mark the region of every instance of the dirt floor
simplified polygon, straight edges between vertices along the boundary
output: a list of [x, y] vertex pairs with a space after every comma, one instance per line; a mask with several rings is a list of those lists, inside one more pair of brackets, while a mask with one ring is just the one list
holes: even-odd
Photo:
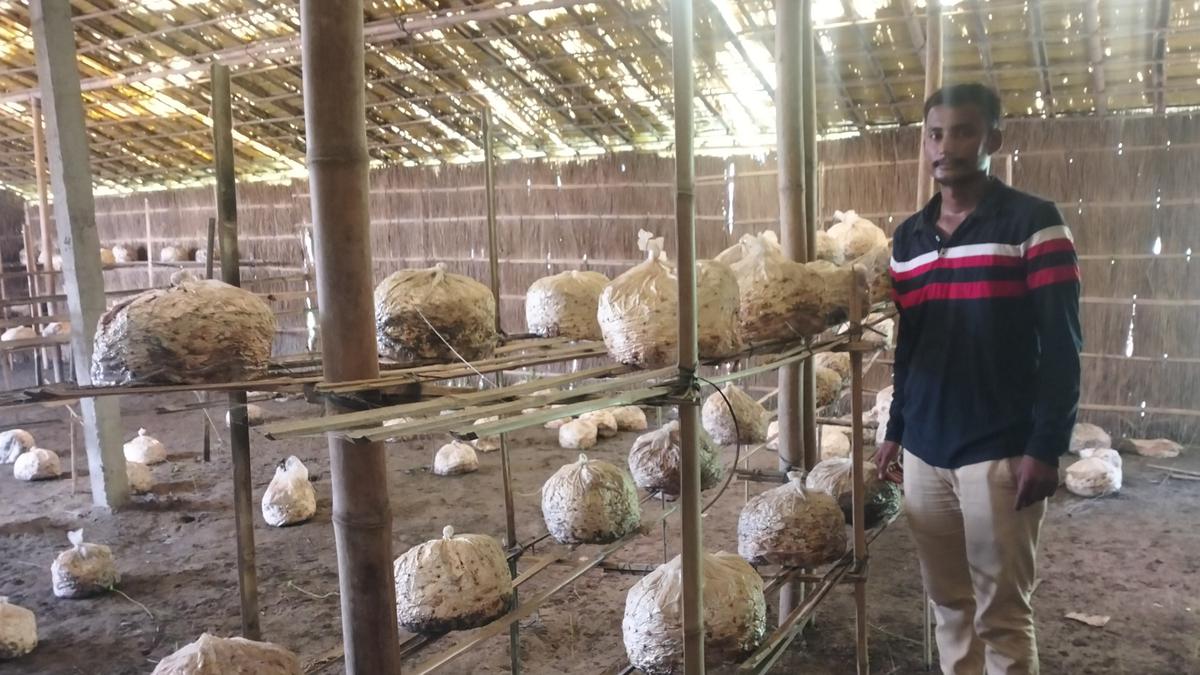
[[[205, 631], [224, 636], [240, 632], [229, 451], [218, 447], [210, 464], [200, 462], [201, 417], [197, 412], [156, 416], [152, 406], [191, 398], [124, 398], [122, 427], [130, 438], [141, 425], [168, 445], [170, 462], [153, 468], [158, 487], [115, 515], [91, 507], [86, 476], [74, 493], [71, 479], [19, 484], [5, 466], [0, 475], [0, 594], [37, 613], [41, 644], [31, 656], [0, 664], [0, 673], [87, 674], [150, 673], [157, 661]], [[1200, 530], [1200, 482], [1167, 480], [1144, 459], [1127, 456], [1124, 491], [1116, 498], [1085, 500], [1061, 493], [1052, 502], [1044, 530], [1039, 589], [1035, 595], [1044, 674], [1200, 674]], [[253, 437], [255, 504], [280, 460], [293, 453], [310, 466], [318, 496], [318, 514], [310, 523], [284, 529], [267, 528], [255, 506], [258, 573], [263, 636], [298, 652], [309, 673], [342, 673], [337, 579], [325, 442], [321, 438], [276, 442]], [[620, 628], [625, 593], [638, 577], [593, 571], [569, 586], [520, 625], [523, 673], [616, 673], [626, 666]], [[428, 472], [440, 439], [389, 444], [395, 554], [439, 534], [443, 526], [502, 537], [504, 518], [498, 453], [482, 455], [479, 473], [443, 479]], [[884, 674], [923, 673], [920, 584], [903, 516], [873, 546], [869, 595], [871, 672]], [[849, 586], [835, 589], [819, 613], [817, 623], [791, 649], [776, 671], [840, 675], [854, 672], [852, 595]], [[66, 531], [82, 527], [88, 541], [111, 545], [119, 563], [122, 593], [85, 600], [57, 600], [51, 593], [49, 564], [68, 545]], [[538, 492], [543, 480], [577, 453], [558, 448], [555, 433], [538, 429], [516, 434], [512, 441], [518, 529], [523, 542], [544, 533]], [[735, 482], [705, 518], [705, 548], [736, 551], [736, 519], [744, 498], [743, 484]], [[494, 637], [443, 669], [449, 673], [509, 673], [507, 635]], [[567, 576], [573, 560], [594, 554], [596, 546], [570, 551], [552, 544], [538, 546], [531, 556], [563, 555], [567, 561], [532, 578], [519, 589], [527, 599]], [[661, 563], [664, 543], [657, 528], [619, 551], [614, 561]], [[439, 638], [407, 659], [410, 670], [472, 637], [472, 631]], [[30, 426], [40, 445], [59, 451], [69, 468], [65, 426]], [[588, 453], [623, 465], [634, 433], [621, 433]], [[314, 415], [318, 409], [300, 401], [265, 403], [272, 417]], [[61, 410], [0, 411], [0, 427], [63, 414]], [[1070, 611], [1112, 616], [1109, 625], [1098, 629], [1063, 618]], [[668, 555], [678, 552], [678, 515], [669, 520]], [[1200, 457], [1190, 454], [1167, 462], [1200, 470]], [[755, 463], [768, 468], [775, 458], [764, 453]], [[660, 512], [656, 502], [645, 508], [647, 518]]]

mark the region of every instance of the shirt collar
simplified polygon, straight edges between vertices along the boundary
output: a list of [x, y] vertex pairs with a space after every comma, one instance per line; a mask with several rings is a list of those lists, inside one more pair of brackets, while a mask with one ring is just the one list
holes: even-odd
[[[983, 216], [995, 214], [1000, 208], [1003, 202], [1002, 196], [1007, 187], [1000, 179], [994, 176], [989, 176], [986, 190], [982, 198], [971, 215], [977, 215]], [[935, 229], [942, 203], [942, 196], [939, 190], [922, 209], [920, 216], [920, 220], [922, 227], [931, 231]]]

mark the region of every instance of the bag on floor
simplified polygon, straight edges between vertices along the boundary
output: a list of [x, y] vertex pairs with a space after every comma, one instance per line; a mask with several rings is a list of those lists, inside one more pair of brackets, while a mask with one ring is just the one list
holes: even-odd
[[83, 542], [83, 529], [68, 532], [72, 548], [60, 553], [52, 563], [52, 584], [54, 595], [60, 598], [84, 598], [107, 592], [119, 582], [120, 578], [111, 549], [106, 545]]
[[470, 473], [478, 471], [479, 464], [475, 449], [469, 444], [459, 441], [453, 441], [442, 446], [436, 453], [433, 466], [433, 473], [437, 475], [446, 476]]
[[165, 462], [167, 458], [167, 453], [163, 444], [153, 437], [148, 435], [146, 429], [140, 427], [136, 436], [124, 444], [123, 449], [124, 455], [127, 461], [151, 465]]
[[[743, 560], [729, 553], [702, 554], [702, 592], [705, 663], [711, 668], [745, 659], [760, 645], [766, 633], [766, 607], [762, 580], [758, 573]], [[622, 624], [623, 641], [629, 661], [647, 675], [666, 675], [682, 672], [683, 650], [682, 600], [683, 590], [681, 557], [677, 556], [638, 581], [627, 594]]]
[[717, 444], [724, 445], [760, 443], [766, 440], [769, 414], [763, 406], [735, 385], [729, 383], [719, 392], [715, 392], [706, 398], [702, 408], [702, 420], [703, 428]]
[[[629, 468], [637, 487], [652, 492], [659, 492], [670, 496], [679, 495], [681, 488], [681, 443], [679, 422], [672, 420], [659, 429], [640, 435], [633, 443], [628, 458]], [[701, 429], [698, 450], [701, 469], [701, 490], [707, 490], [718, 485], [724, 474], [724, 469], [709, 437]]]
[[610, 438], [616, 436], [619, 430], [619, 427], [614, 414], [609, 410], [597, 410], [581, 414], [578, 419], [593, 424], [597, 430], [597, 434], [599, 438]]
[[788, 472], [788, 484], [764, 492], [751, 499], [743, 508], [738, 521], [738, 553], [752, 564], [772, 564], [785, 566], [814, 568], [837, 560], [845, 553], [847, 540], [843, 515], [835, 499], [822, 492], [806, 488], [801, 472]]
[[599, 297], [609, 280], [605, 275], [592, 271], [568, 271], [541, 278], [531, 285], [525, 297], [526, 324], [530, 332], [543, 337], [564, 337], [576, 340], [601, 340], [602, 336], [597, 316]]
[[397, 603], [397, 616], [400, 627], [411, 632], [437, 634], [480, 627], [510, 611], [514, 596], [512, 579], [504, 552], [497, 540], [490, 536], [478, 534], [455, 534], [452, 527], [445, 526], [442, 538], [428, 541], [406, 551], [394, 563]]
[[387, 277], [375, 288], [374, 295], [378, 348], [380, 354], [401, 363], [409, 364], [458, 362], [459, 358], [474, 361], [492, 357], [498, 340], [495, 323], [497, 309], [490, 289], [474, 279], [446, 271], [443, 263], [432, 268], [400, 270]]
[[254, 293], [214, 280], [199, 280], [187, 277], [167, 289], [153, 289], [120, 301], [101, 316], [96, 330], [91, 373], [93, 383], [99, 385], [205, 383], [249, 380], [265, 375], [275, 337], [276, 319], [270, 307]]
[[31, 433], [23, 429], [11, 429], [0, 433], [0, 464], [11, 464], [15, 462], [20, 454], [35, 448], [35, 441]]
[[563, 466], [543, 484], [541, 504], [544, 520], [550, 533], [558, 542], [566, 544], [594, 543], [610, 543], [639, 528], [641, 516], [637, 491], [631, 478], [615, 465], [599, 460], [591, 460], [581, 453], [577, 462]]
[[1121, 452], [1132, 453], [1155, 458], [1173, 458], [1178, 456], [1183, 448], [1180, 444], [1169, 439], [1163, 438], [1149, 440], [1145, 439], [1134, 439], [1126, 438], [1118, 445], [1117, 450]]
[[646, 415], [644, 411], [640, 406], [634, 405], [622, 406], [609, 409], [612, 413], [620, 431], [643, 431], [647, 429], [648, 425]]
[[[558, 436], [560, 448], [577, 450], [588, 449], [596, 445], [598, 436], [598, 430], [595, 424], [587, 420], [566, 418], [563, 424], [558, 426]], [[549, 428], [550, 423], [546, 423]]]
[[186, 645], [159, 662], [151, 675], [301, 675], [303, 671], [298, 656], [277, 644], [247, 640], [239, 637], [225, 639], [204, 633], [194, 642]]
[[32, 611], [9, 602], [7, 597], [0, 596], [0, 661], [17, 658], [28, 654], [34, 650], [38, 643], [38, 639], [36, 618]]
[[151, 492], [154, 486], [153, 476], [148, 466], [144, 463], [126, 460], [125, 464], [127, 481], [131, 494], [145, 494]]
[[13, 465], [13, 475], [16, 480], [29, 481], [47, 480], [57, 478], [61, 473], [60, 459], [56, 453], [47, 449], [37, 447], [19, 455]]
[[1080, 453], [1081, 459], [1067, 467], [1065, 485], [1071, 493], [1084, 497], [1100, 497], [1118, 493], [1122, 487], [1123, 469], [1123, 461], [1119, 454], [1111, 448], [1083, 448]]
[[1083, 422], [1074, 425], [1070, 440], [1069, 451], [1077, 455], [1085, 448], [1113, 448], [1111, 436], [1100, 427], [1094, 424]]
[[316, 511], [316, 496], [314, 487], [310, 481], [307, 467], [296, 456], [289, 456], [276, 467], [274, 476], [263, 495], [261, 505], [263, 517], [269, 526], [280, 527], [302, 523], [312, 518]]

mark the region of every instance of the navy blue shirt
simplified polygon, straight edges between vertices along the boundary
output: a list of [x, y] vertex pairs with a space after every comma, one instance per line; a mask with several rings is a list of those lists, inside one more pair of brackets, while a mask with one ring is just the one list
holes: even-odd
[[898, 442], [931, 466], [952, 468], [1027, 454], [1054, 465], [1068, 448], [1078, 406], [1082, 338], [1078, 314], [1080, 286], [1077, 258], [1070, 231], [1053, 203], [1012, 188], [993, 178], [981, 202], [948, 239], [936, 228], [941, 206], [940, 194], [900, 225], [894, 236], [891, 266], [894, 300], [899, 312], [899, 329], [894, 368], [894, 395], [885, 439]]

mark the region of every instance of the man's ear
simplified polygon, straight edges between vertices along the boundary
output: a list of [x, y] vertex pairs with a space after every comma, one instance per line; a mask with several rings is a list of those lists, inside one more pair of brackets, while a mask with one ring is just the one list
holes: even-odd
[[989, 132], [986, 144], [987, 154], [991, 155], [999, 151], [1003, 144], [1003, 136], [1002, 131], [998, 128], [994, 128]]

